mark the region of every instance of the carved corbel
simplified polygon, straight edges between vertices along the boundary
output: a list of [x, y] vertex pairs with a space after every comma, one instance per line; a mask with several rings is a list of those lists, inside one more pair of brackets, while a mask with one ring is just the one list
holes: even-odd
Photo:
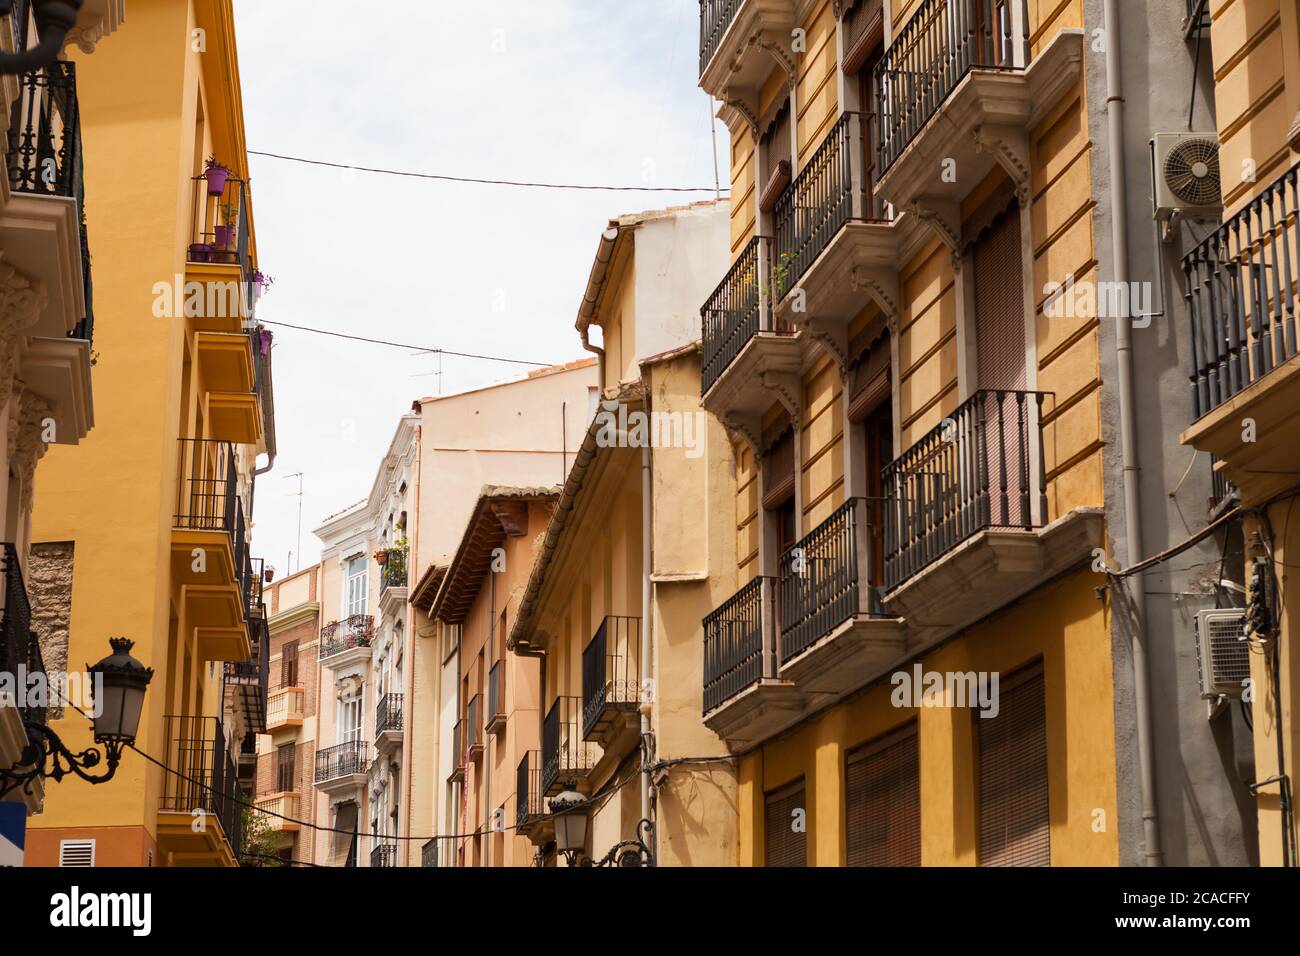
[[721, 100], [722, 105], [718, 114], [730, 131], [734, 129], [737, 124], [743, 123], [750, 131], [756, 143], [759, 137], [759, 126], [756, 114], [744, 100], [728, 91]]
[[735, 412], [720, 417], [721, 423], [731, 438], [741, 440], [751, 451], [756, 456], [762, 453], [761, 442], [761, 423], [756, 416], [743, 415]]
[[788, 373], [766, 372], [763, 376], [763, 387], [774, 392], [796, 426], [800, 423], [802, 404], [802, 382], [798, 375]]
[[27, 329], [36, 324], [48, 301], [48, 293], [43, 282], [32, 280], [12, 265], [0, 259], [0, 408], [12, 398], [17, 370], [18, 346]]
[[1027, 205], [1029, 200], [1030, 171], [1028, 137], [1024, 130], [1007, 127], [986, 125], [974, 128], [972, 134], [977, 152], [992, 155], [1015, 185], [1017, 195], [1022, 205]]
[[961, 218], [959, 204], [951, 200], [941, 200], [930, 197], [922, 196], [909, 202], [906, 209], [933, 232], [948, 249], [954, 260], [955, 266], [961, 254], [960, 231]]
[[847, 375], [848, 363], [848, 326], [842, 322], [827, 322], [814, 317], [805, 321], [804, 328], [809, 337], [826, 349], [836, 364], [842, 379]]
[[869, 296], [887, 318], [896, 320], [899, 310], [900, 295], [898, 275], [894, 270], [858, 266], [852, 270], [851, 279], [854, 290]]
[[751, 37], [750, 42], [771, 56], [786, 74], [788, 89], [793, 89], [797, 81], [797, 68], [792, 53], [788, 52], [783, 41], [771, 39], [766, 33], [756, 33]]
[[10, 419], [10, 463], [17, 469], [21, 486], [20, 510], [23, 515], [32, 511], [34, 485], [34, 475], [37, 463], [49, 447], [44, 439], [46, 423], [52, 416], [53, 408], [46, 399], [20, 387], [17, 391], [19, 409]]

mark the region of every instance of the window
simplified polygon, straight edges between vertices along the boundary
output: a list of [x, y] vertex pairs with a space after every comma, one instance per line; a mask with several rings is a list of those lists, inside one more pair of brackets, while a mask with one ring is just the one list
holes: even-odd
[[803, 867], [807, 865], [806, 844], [806, 825], [807, 821], [804, 780], [800, 781], [765, 795], [765, 865], [769, 867]]
[[347, 616], [366, 614], [368, 602], [367, 558], [362, 554], [348, 558], [345, 568], [345, 608]]
[[901, 730], [889, 734], [849, 753], [846, 758], [846, 814], [847, 862], [849, 866], [920, 866], [921, 860], [918, 725], [913, 721]]
[[292, 743], [278, 746], [277, 753], [277, 792], [290, 792], [296, 790], [296, 772], [295, 747]]
[[281, 687], [296, 687], [298, 680], [298, 641], [293, 641], [285, 644], [282, 649], [281, 674]]
[[345, 743], [360, 740], [362, 729], [362, 703], [361, 694], [352, 700], [340, 701], [339, 706], [338, 727], [339, 743]]
[[978, 750], [978, 863], [982, 866], [1050, 866], [1050, 833], [1045, 716], [1045, 692], [1041, 662], [1003, 680], [999, 689], [1000, 709], [997, 717], [985, 719], [976, 711], [973, 717]]

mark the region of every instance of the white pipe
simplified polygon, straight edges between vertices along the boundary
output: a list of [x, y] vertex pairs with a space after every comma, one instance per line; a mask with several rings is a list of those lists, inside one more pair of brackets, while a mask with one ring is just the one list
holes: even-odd
[[[1128, 288], [1127, 188], [1125, 174], [1124, 102], [1120, 50], [1120, 24], [1118, 0], [1104, 0], [1103, 11], [1107, 96], [1111, 229], [1115, 281], [1123, 288]], [[1158, 820], [1150, 703], [1150, 677], [1146, 646], [1144, 577], [1141, 573], [1132, 576], [1130, 599], [1132, 611], [1132, 648], [1137, 742], [1145, 856], [1147, 866], [1163, 866]], [[1136, 437], [1131, 321], [1127, 303], [1123, 304], [1124, 314], [1116, 318], [1116, 357], [1118, 369], [1126, 549], [1128, 563], [1138, 562], [1144, 554], [1140, 524], [1140, 468]]]
[[[654, 687], [653, 683], [647, 685], [646, 681], [652, 677], [650, 647], [653, 630], [651, 618], [652, 528], [652, 516], [651, 497], [652, 481], [650, 447], [644, 444], [641, 450], [642, 488], [642, 593], [640, 659], [639, 676], [643, 687]], [[641, 819], [649, 820], [651, 784], [649, 737], [651, 732], [650, 701], [645, 701], [640, 709], [640, 726], [643, 754], [643, 775], [641, 801]]]

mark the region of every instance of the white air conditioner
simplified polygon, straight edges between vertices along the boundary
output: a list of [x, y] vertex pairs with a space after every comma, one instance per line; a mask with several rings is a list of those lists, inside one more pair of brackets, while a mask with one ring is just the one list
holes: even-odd
[[1222, 193], [1219, 160], [1219, 143], [1215, 135], [1200, 133], [1157, 133], [1151, 141], [1154, 211], [1156, 220], [1168, 221], [1176, 215], [1185, 218], [1211, 218], [1222, 214]]
[[1199, 611], [1196, 616], [1197, 654], [1201, 685], [1201, 696], [1207, 700], [1221, 697], [1241, 698], [1245, 681], [1250, 675], [1249, 643], [1246, 637], [1246, 609], [1230, 609], [1208, 609]]

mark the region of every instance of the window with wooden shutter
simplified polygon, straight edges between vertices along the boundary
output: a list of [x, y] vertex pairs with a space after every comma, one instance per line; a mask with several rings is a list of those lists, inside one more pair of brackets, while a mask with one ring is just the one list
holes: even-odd
[[903, 728], [850, 752], [846, 758], [846, 837], [848, 866], [921, 866], [919, 759], [917, 727], [914, 720]]
[[296, 791], [296, 774], [295, 745], [287, 744], [279, 747], [277, 751], [277, 791], [282, 792]]
[[293, 641], [285, 644], [282, 649], [281, 687], [296, 687], [298, 679], [298, 641]]
[[803, 867], [807, 865], [806, 803], [804, 781], [800, 781], [765, 795], [765, 865], [769, 867]]
[[762, 504], [765, 509], [775, 510], [794, 497], [795, 469], [794, 458], [794, 448], [795, 434], [793, 428], [787, 428], [784, 434], [770, 445], [763, 458], [762, 466], [765, 470], [764, 492]]
[[760, 208], [765, 212], [771, 212], [793, 178], [793, 169], [791, 162], [793, 151], [793, 125], [789, 98], [776, 113], [760, 139], [760, 143], [769, 173], [759, 197]]
[[997, 717], [985, 719], [974, 710], [975, 737], [978, 749], [978, 861], [981, 866], [1050, 866], [1050, 824], [1045, 712], [1045, 691], [1041, 662], [1001, 681], [999, 692], [999, 711]]

